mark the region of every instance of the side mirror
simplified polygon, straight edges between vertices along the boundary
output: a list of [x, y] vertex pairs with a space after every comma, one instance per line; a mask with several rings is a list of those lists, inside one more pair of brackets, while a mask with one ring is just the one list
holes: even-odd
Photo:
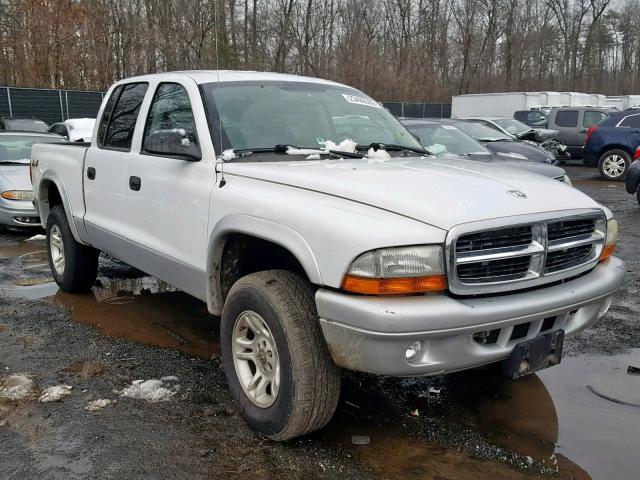
[[201, 161], [201, 152], [194, 134], [189, 134], [182, 129], [173, 129], [171, 130], [159, 130], [152, 133], [145, 138], [143, 149], [148, 153], [171, 157], [177, 157], [189, 161]]

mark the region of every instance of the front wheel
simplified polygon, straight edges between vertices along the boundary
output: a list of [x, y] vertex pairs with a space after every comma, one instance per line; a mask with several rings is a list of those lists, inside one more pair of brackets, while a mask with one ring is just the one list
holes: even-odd
[[623, 150], [615, 149], [606, 152], [599, 158], [598, 168], [601, 176], [607, 180], [618, 181], [624, 180], [627, 169], [631, 162], [630, 154]]
[[97, 276], [99, 251], [91, 247], [81, 244], [74, 239], [64, 209], [60, 204], [52, 208], [48, 217], [46, 229], [48, 259], [53, 278], [61, 289], [67, 292], [77, 293], [89, 291], [93, 285]]
[[313, 292], [307, 282], [297, 275], [287, 271], [273, 270], [250, 274], [237, 281], [230, 290], [223, 309], [221, 327], [221, 348], [224, 366], [230, 390], [244, 418], [253, 429], [273, 440], [286, 440], [306, 434], [323, 427], [333, 416], [338, 402], [340, 387], [340, 374], [330, 355], [319, 325]]

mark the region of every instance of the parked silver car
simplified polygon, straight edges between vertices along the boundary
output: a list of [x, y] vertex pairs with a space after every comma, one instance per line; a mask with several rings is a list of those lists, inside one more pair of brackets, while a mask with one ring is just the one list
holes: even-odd
[[32, 204], [33, 194], [29, 169], [32, 145], [36, 143], [58, 143], [65, 142], [65, 139], [57, 135], [40, 133], [20, 132], [0, 132], [0, 226], [19, 227], [40, 227], [40, 219]]

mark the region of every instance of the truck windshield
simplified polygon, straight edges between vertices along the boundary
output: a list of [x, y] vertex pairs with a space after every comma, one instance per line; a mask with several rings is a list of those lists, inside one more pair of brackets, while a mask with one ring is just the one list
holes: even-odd
[[417, 141], [385, 108], [363, 93], [353, 89], [333, 85], [307, 82], [271, 81], [249, 81], [243, 82], [208, 83], [201, 86], [206, 100], [214, 144], [217, 151], [223, 151], [231, 148], [235, 150], [269, 149], [277, 145], [293, 145], [303, 148], [322, 148], [328, 140], [337, 144], [348, 138], [360, 146], [375, 143], [418, 149], [422, 148]]
[[406, 126], [410, 131], [418, 135], [423, 146], [432, 154], [436, 156], [457, 155], [474, 155], [491, 154], [488, 150], [475, 140], [452, 125], [444, 125], [410, 124]]
[[14, 135], [0, 134], [0, 164], [12, 163], [29, 164], [31, 156], [31, 149], [34, 144], [39, 143], [62, 143], [66, 141], [63, 138], [55, 136], [21, 135]]

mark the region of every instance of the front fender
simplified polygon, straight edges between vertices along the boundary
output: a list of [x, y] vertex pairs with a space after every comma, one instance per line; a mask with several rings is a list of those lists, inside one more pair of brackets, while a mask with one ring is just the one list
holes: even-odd
[[275, 222], [244, 214], [229, 214], [217, 222], [209, 238], [207, 266], [207, 303], [209, 311], [214, 314], [221, 314], [223, 301], [220, 280], [221, 259], [226, 239], [233, 234], [246, 234], [278, 244], [289, 251], [300, 263], [312, 284], [322, 285], [321, 273], [314, 254], [306, 240], [297, 232], [291, 228]]
[[629, 167], [626, 173], [625, 184], [626, 191], [630, 194], [635, 194], [640, 184], [640, 160], [635, 160]]

